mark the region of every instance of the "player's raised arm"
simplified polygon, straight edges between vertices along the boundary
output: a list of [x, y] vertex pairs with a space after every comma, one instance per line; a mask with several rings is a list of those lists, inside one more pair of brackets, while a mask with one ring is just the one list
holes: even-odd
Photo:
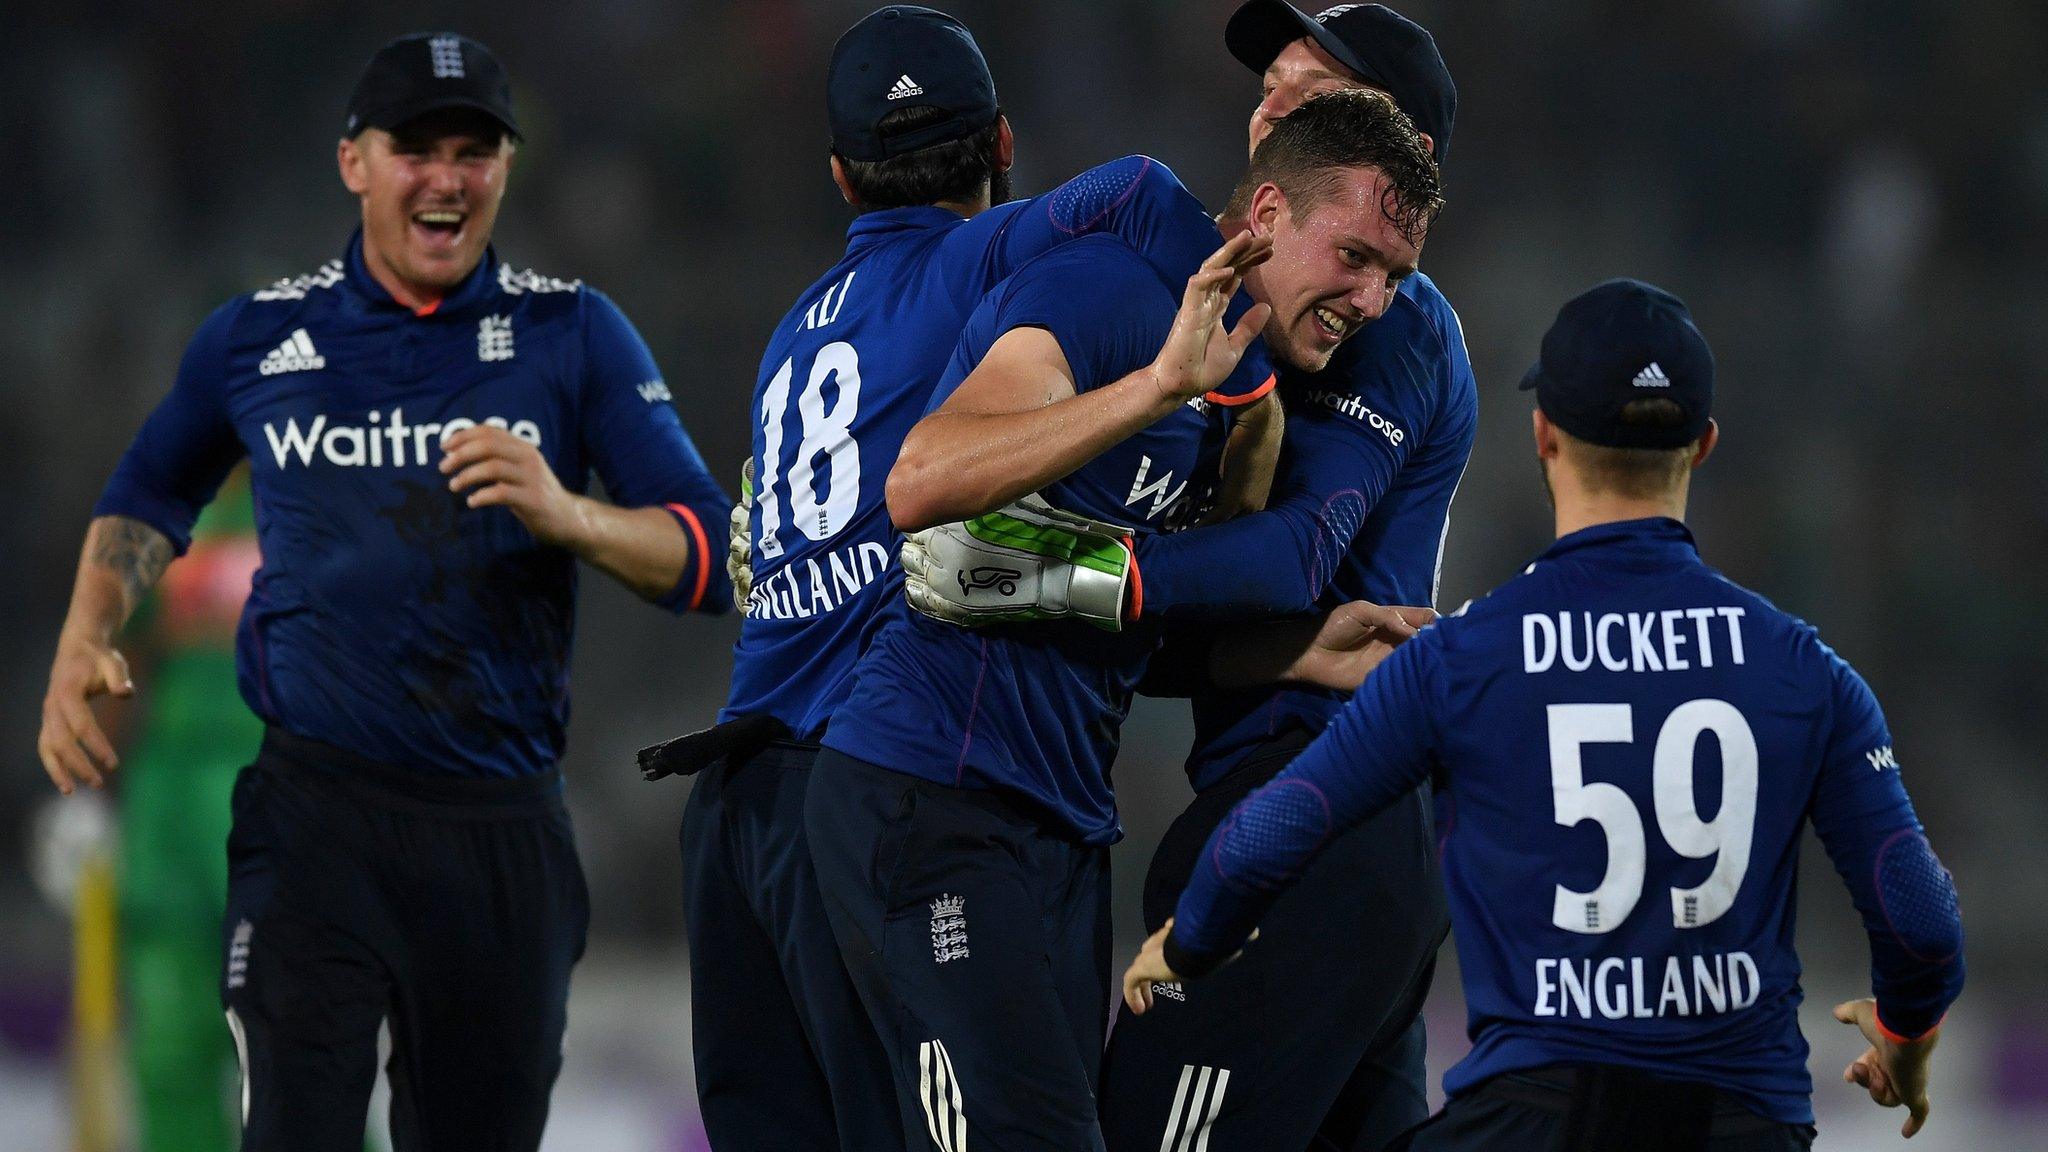
[[1229, 378], [1264, 323], [1268, 310], [1256, 305], [1233, 328], [1225, 329], [1221, 316], [1246, 271], [1269, 258], [1271, 242], [1246, 233], [1221, 246], [1188, 282], [1170, 333], [1152, 363], [1104, 387], [1076, 394], [1073, 373], [1057, 338], [1043, 327], [1020, 325], [1002, 334], [977, 366], [939, 408], [913, 428], [888, 478], [887, 497], [892, 518], [900, 529], [913, 530], [985, 514], [1057, 480], [1187, 402], [1211, 392]]

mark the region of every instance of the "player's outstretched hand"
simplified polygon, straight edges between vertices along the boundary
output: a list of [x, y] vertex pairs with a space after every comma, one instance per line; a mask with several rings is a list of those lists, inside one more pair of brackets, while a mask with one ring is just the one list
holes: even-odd
[[96, 789], [104, 786], [104, 775], [118, 767], [118, 758], [88, 701], [103, 694], [123, 698], [133, 696], [134, 687], [125, 658], [114, 648], [79, 636], [65, 635], [60, 637], [43, 706], [37, 752], [47, 775], [62, 794], [70, 795], [80, 783]]
[[1180, 980], [1167, 963], [1164, 956], [1164, 944], [1175, 922], [1170, 917], [1163, 927], [1149, 937], [1123, 976], [1123, 996], [1126, 1004], [1134, 1014], [1142, 1015], [1153, 1006], [1152, 984], [1157, 983], [1172, 983]]
[[1927, 1096], [1929, 1060], [1938, 1040], [1939, 1026], [1915, 1040], [1901, 1044], [1888, 1037], [1878, 1025], [1875, 999], [1865, 998], [1837, 1004], [1832, 1013], [1839, 1022], [1857, 1026], [1871, 1046], [1845, 1069], [1843, 1081], [1863, 1087], [1874, 1101], [1884, 1107], [1906, 1106], [1909, 1113], [1900, 1134], [1909, 1139], [1923, 1127], [1931, 1109]]
[[1257, 237], [1248, 231], [1237, 234], [1210, 256], [1189, 280], [1169, 334], [1151, 368], [1163, 393], [1177, 401], [1201, 397], [1222, 384], [1236, 367], [1246, 348], [1260, 333], [1271, 309], [1265, 304], [1254, 305], [1227, 334], [1222, 332], [1222, 317], [1229, 302], [1241, 285], [1245, 272], [1268, 259], [1272, 253], [1271, 237]]
[[1416, 606], [1391, 606], [1355, 601], [1340, 605], [1326, 616], [1312, 639], [1297, 661], [1290, 679], [1346, 692], [1355, 690], [1367, 675], [1391, 654], [1395, 648], [1437, 617], [1431, 608]]
[[[1148, 938], [1123, 977], [1123, 994], [1125, 1002], [1134, 1014], [1142, 1015], [1153, 1006], [1153, 984], [1158, 983], [1174, 983], [1184, 979], [1168, 965], [1164, 953], [1164, 945], [1174, 925], [1174, 918], [1169, 918], [1163, 926]], [[1259, 932], [1255, 928], [1246, 942], [1258, 939]], [[1231, 956], [1232, 961], [1241, 953]]]
[[507, 431], [486, 424], [460, 430], [442, 441], [444, 455], [438, 469], [450, 477], [449, 488], [456, 493], [468, 492], [467, 507], [474, 508], [501, 506], [508, 508], [540, 542], [572, 547], [584, 527], [577, 499], [565, 490], [536, 446]]

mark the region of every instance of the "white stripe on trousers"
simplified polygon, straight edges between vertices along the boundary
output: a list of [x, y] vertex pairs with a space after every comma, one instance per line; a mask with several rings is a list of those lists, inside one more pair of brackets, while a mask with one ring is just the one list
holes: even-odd
[[243, 1128], [247, 1126], [251, 1104], [251, 1072], [245, 1028], [236, 1010], [230, 1006], [224, 1011], [235, 1047], [241, 1074], [241, 1117]]
[[[1184, 1065], [1170, 1112], [1168, 1125], [1160, 1146], [1160, 1152], [1207, 1152], [1210, 1131], [1218, 1115], [1230, 1075], [1229, 1069]], [[1193, 1080], [1192, 1096], [1188, 1093]]]
[[942, 1042], [935, 1039], [919, 1044], [920, 1098], [926, 1115], [929, 1134], [941, 1152], [967, 1152], [967, 1123], [958, 1079], [949, 1055]]

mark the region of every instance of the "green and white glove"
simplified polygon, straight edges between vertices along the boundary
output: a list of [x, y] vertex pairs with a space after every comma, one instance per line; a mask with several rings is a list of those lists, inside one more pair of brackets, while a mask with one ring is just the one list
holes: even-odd
[[726, 569], [733, 587], [735, 604], [741, 613], [745, 612], [752, 586], [751, 552], [751, 517], [754, 504], [754, 461], [750, 455], [741, 468], [740, 499], [730, 513]]
[[1075, 618], [1110, 631], [1119, 631], [1125, 616], [1126, 591], [1135, 572], [1130, 529], [1055, 509], [1034, 493], [1002, 509], [967, 521], [950, 523], [908, 534], [901, 552], [908, 600], [918, 611], [944, 622], [967, 626]]

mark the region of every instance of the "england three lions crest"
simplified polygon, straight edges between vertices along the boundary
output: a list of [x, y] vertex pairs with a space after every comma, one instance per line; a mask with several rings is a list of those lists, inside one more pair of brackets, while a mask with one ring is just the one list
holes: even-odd
[[931, 902], [931, 936], [935, 962], [942, 964], [969, 957], [967, 925], [964, 910], [964, 897], [948, 894], [942, 894]]

